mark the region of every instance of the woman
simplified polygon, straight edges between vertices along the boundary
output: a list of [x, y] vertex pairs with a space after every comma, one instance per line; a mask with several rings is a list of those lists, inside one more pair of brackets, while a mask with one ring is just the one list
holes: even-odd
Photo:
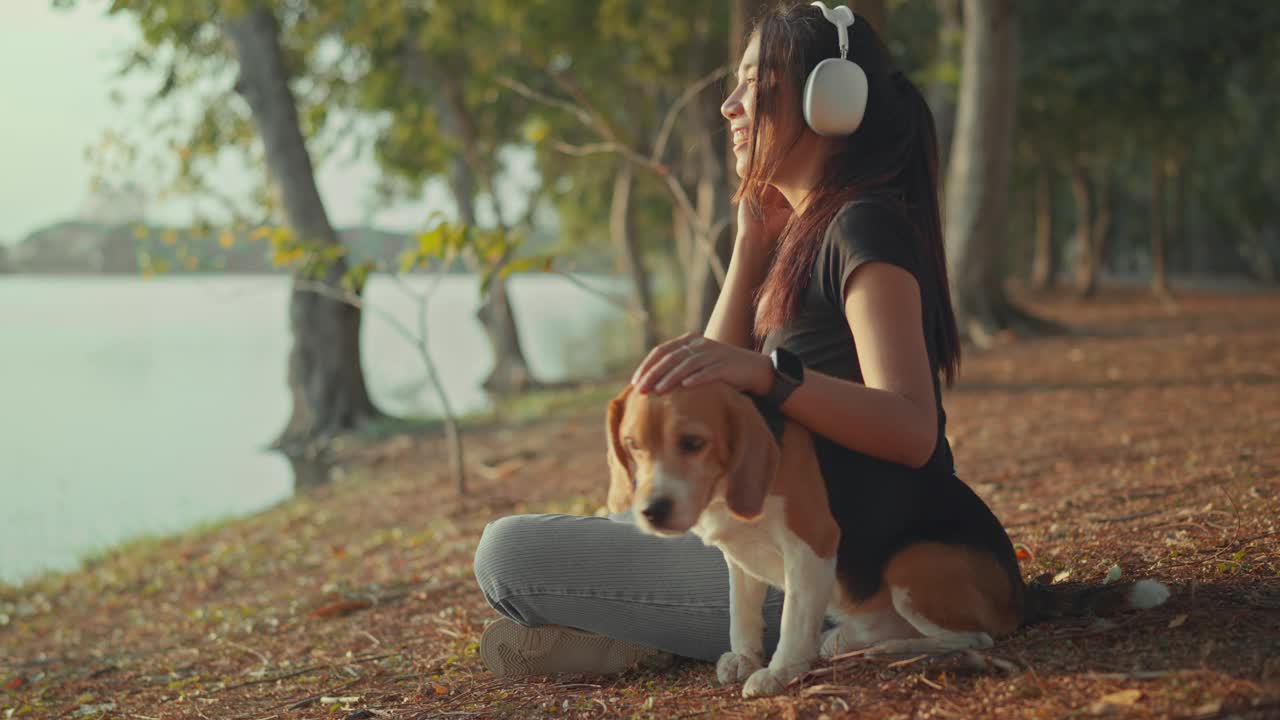
[[[849, 29], [849, 58], [860, 65], [868, 78], [868, 102], [861, 125], [847, 137], [822, 137], [805, 125], [800, 90], [817, 62], [838, 55], [837, 29], [815, 7], [798, 3], [765, 15], [753, 30], [736, 75], [737, 85], [721, 107], [733, 135], [737, 171], [741, 178], [736, 242], [725, 283], [704, 335], [678, 338], [653, 349], [631, 379], [638, 392], [664, 392], [676, 386], [718, 380], [763, 396], [775, 387], [774, 349], [782, 347], [804, 363], [803, 380], [780, 405], [782, 412], [814, 432], [834, 512], [852, 543], [859, 527], [876, 523], [875, 484], [916, 483], [954, 473], [941, 401], [941, 378], [951, 383], [959, 365], [960, 347], [949, 295], [937, 196], [937, 144], [931, 112], [918, 89], [893, 66], [884, 45], [862, 17]], [[503, 518], [487, 527], [475, 559], [476, 577], [491, 604], [503, 617], [486, 629], [480, 648], [486, 664], [498, 675], [545, 674], [561, 671], [616, 671], [659, 652], [714, 662], [728, 648], [728, 575], [722, 555], [693, 536], [670, 539], [641, 535], [625, 519], [542, 515]], [[766, 602], [766, 651], [777, 641], [782, 594], [774, 589]], [[854, 483], [832, 482], [833, 476], [862, 478], [857, 504], [844, 491]]]

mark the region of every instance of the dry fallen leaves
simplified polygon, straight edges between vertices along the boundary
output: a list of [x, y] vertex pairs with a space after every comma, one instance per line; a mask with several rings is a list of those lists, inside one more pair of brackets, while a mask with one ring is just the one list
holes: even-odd
[[[996, 661], [954, 656], [890, 667], [881, 660], [859, 659], [822, 666], [805, 681], [832, 685], [765, 701], [746, 701], [712, 685], [710, 670], [694, 662], [660, 673], [638, 671], [591, 689], [492, 678], [472, 648], [491, 611], [471, 579], [472, 552], [486, 521], [521, 511], [591, 513], [605, 494], [597, 413], [471, 433], [468, 456], [484, 458], [494, 472], [477, 472], [472, 495], [458, 499], [441, 466], [444, 439], [426, 436], [389, 445], [380, 461], [351, 467], [350, 480], [298, 496], [270, 511], [142, 551], [124, 550], [82, 571], [0, 591], [0, 685], [22, 676], [21, 687], [0, 695], [0, 709], [31, 707], [22, 717], [43, 717], [110, 697], [119, 704], [112, 717], [261, 718], [303, 697], [357, 696], [389, 710], [348, 710], [312, 701], [300, 718], [538, 717], [544, 704], [559, 717], [800, 717], [845, 716], [1038, 717], [1088, 716], [1095, 703], [1112, 717], [1276, 713], [1267, 693], [1280, 678], [1280, 657], [1261, 631], [1280, 599], [1271, 589], [1280, 570], [1280, 452], [1272, 430], [1280, 421], [1280, 294], [1257, 299], [1181, 297], [1182, 315], [1168, 318], [1151, 305], [1106, 293], [1089, 303], [1032, 302], [1038, 312], [1102, 334], [1014, 344], [973, 358], [946, 405], [957, 462], [1031, 557], [1018, 558], [1027, 575], [1095, 583], [1116, 562], [1128, 578], [1152, 577], [1189, 588], [1166, 607], [1121, 618], [1104, 632], [1082, 620], [1053, 621], [1021, 630], [992, 650], [1011, 658], [1007, 678]], [[351, 688], [326, 683], [325, 672], [350, 674], [348, 652], [365, 648], [371, 639], [404, 655], [361, 665]], [[278, 674], [258, 676], [243, 648], [203, 639], [215, 631], [280, 662]], [[528, 445], [555, 456], [556, 472], [531, 459], [502, 466]], [[38, 595], [54, 598], [52, 609], [27, 616], [11, 608]], [[1142, 689], [1132, 705], [1099, 700], [1131, 683]], [[327, 591], [318, 578], [343, 578], [337, 588], [372, 588], [368, 596]], [[1221, 343], [1213, 349], [1184, 339], [1204, 340], [1210, 328]], [[410, 593], [399, 603], [385, 602], [392, 586]], [[373, 610], [339, 604], [353, 598], [373, 600]], [[88, 675], [108, 658], [121, 671]], [[405, 535], [372, 534], [369, 528], [404, 528]], [[1071, 362], [1066, 351], [1079, 345], [1081, 362]], [[106, 659], [85, 652], [111, 646]]]
[[1088, 707], [1088, 712], [1093, 715], [1107, 715], [1132, 706], [1140, 700], [1143, 694], [1141, 690], [1133, 689], [1128, 689], [1107, 694]]
[[309, 617], [318, 618], [326, 618], [339, 617], [372, 607], [372, 601], [367, 599], [358, 599], [356, 600], [343, 600], [319, 607], [309, 613]]

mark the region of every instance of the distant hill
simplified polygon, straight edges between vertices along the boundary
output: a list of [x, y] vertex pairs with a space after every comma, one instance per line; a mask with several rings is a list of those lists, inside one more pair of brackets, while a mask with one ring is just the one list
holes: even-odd
[[[142, 274], [149, 271], [168, 273], [226, 272], [239, 274], [282, 273], [287, 270], [273, 266], [269, 241], [250, 231], [208, 230], [128, 223], [112, 224], [79, 220], [67, 220], [36, 230], [12, 247], [0, 246], [0, 272], [31, 274]], [[374, 259], [394, 268], [401, 253], [415, 240], [412, 234], [390, 232], [366, 226], [339, 229], [339, 233], [353, 263]], [[607, 257], [588, 257], [580, 254], [572, 265], [579, 271], [608, 270], [612, 267]], [[555, 239], [535, 234], [528, 243], [527, 252], [546, 251]], [[467, 272], [461, 263], [455, 263], [448, 272]]]
[[27, 273], [137, 273], [138, 268], [134, 253], [134, 240], [131, 228], [125, 225], [109, 226], [91, 222], [72, 220], [57, 223], [33, 232], [9, 250], [7, 260], [11, 272]]

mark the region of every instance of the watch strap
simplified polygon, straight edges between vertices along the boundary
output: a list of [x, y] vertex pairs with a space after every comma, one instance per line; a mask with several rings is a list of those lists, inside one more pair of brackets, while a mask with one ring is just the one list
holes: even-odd
[[[799, 357], [782, 347], [778, 347], [773, 352], [771, 359], [773, 366], [773, 381], [769, 390], [763, 397], [764, 400], [779, 409], [803, 381], [803, 364]], [[793, 367], [799, 377], [791, 377], [783, 367], [788, 365]]]

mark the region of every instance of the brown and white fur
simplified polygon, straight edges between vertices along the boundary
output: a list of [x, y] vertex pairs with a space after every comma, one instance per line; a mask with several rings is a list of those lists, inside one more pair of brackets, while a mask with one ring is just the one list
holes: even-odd
[[[651, 534], [674, 536], [690, 531], [725, 553], [730, 579], [730, 650], [717, 661], [717, 678], [722, 683], [744, 681], [744, 698], [779, 694], [791, 680], [808, 670], [816, 658], [864, 648], [877, 653], [917, 653], [988, 647], [1023, 623], [1026, 612], [1022, 579], [1010, 576], [993, 555], [979, 548], [934, 542], [915, 542], [894, 553], [885, 566], [877, 592], [858, 599], [836, 575], [841, 532], [829, 508], [827, 492], [810, 433], [794, 422], [785, 423], [780, 446], [749, 399], [726, 385], [717, 383], [659, 395], [624, 391], [609, 404], [608, 419], [610, 482], [608, 506], [614, 513], [633, 507], [638, 527]], [[768, 666], [764, 666], [762, 604], [769, 584], [785, 590], [780, 640]], [[837, 625], [820, 638], [825, 617], [829, 615]], [[1164, 585], [1144, 590], [1167, 595]], [[1132, 607], [1143, 607], [1136, 597], [1129, 598]]]

